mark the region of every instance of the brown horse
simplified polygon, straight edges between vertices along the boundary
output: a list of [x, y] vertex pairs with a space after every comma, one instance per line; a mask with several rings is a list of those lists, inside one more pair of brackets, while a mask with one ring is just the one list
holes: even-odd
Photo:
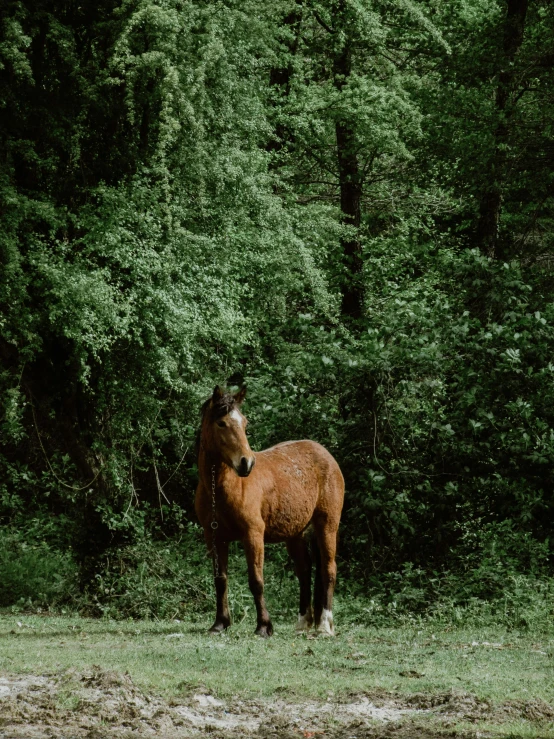
[[[195, 502], [196, 511], [204, 531], [207, 544], [212, 553], [217, 604], [216, 619], [210, 631], [218, 633], [231, 624], [227, 594], [228, 542], [239, 540], [243, 543], [247, 559], [250, 589], [254, 597], [257, 611], [257, 634], [265, 638], [272, 634], [273, 628], [265, 603], [263, 574], [264, 542], [285, 542], [300, 583], [300, 604], [297, 630], [308, 630], [313, 622], [320, 633], [334, 635], [332, 601], [336, 577], [335, 559], [338, 530], [344, 495], [344, 480], [338, 465], [329, 452], [316, 442], [306, 440], [285, 442], [258, 453], [251, 451], [246, 434], [247, 421], [239, 409], [246, 395], [244, 388], [234, 396], [216, 387], [211, 398], [204, 403], [199, 450], [199, 480]], [[313, 613], [311, 603], [311, 558], [304, 534], [311, 523], [317, 547]]]

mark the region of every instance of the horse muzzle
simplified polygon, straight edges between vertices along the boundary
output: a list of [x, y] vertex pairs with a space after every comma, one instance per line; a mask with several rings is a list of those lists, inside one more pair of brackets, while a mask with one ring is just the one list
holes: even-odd
[[238, 465], [239, 466], [235, 466], [235, 470], [240, 477], [248, 477], [250, 474], [255, 464], [255, 458], [253, 457], [249, 458], [242, 456]]

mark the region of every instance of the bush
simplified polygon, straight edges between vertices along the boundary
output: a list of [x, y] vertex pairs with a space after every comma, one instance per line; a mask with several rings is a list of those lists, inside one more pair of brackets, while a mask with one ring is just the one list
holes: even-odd
[[550, 578], [538, 578], [504, 572], [503, 589], [487, 599], [473, 595], [468, 589], [468, 580], [451, 571], [430, 575], [407, 562], [401, 572], [388, 573], [363, 591], [352, 588], [351, 582], [347, 586], [348, 593], [338, 599], [337, 616], [340, 621], [380, 627], [387, 627], [397, 624], [410, 624], [435, 623], [441, 627], [460, 627], [477, 628], [490, 626], [503, 627], [509, 630], [525, 631], [530, 630], [551, 632], [554, 613], [554, 581]]
[[[162, 541], [143, 539], [134, 545], [108, 552], [101, 571], [81, 599], [80, 608], [85, 615], [106, 616], [111, 618], [188, 619], [203, 615], [210, 618], [215, 612], [215, 597], [211, 561], [205, 547], [202, 531], [197, 525], [189, 524], [180, 536]], [[286, 616], [296, 612], [298, 587], [284, 547], [267, 547], [266, 552], [266, 592], [272, 616]], [[249, 589], [245, 557], [241, 546], [235, 542], [230, 548], [229, 567], [229, 599], [232, 618], [236, 622], [254, 611], [253, 600]]]
[[0, 535], [0, 607], [17, 606], [24, 608], [55, 608], [65, 604], [75, 603], [77, 595], [77, 569], [69, 551], [63, 552], [54, 548], [46, 542], [42, 541], [28, 543], [19, 532], [4, 529]]

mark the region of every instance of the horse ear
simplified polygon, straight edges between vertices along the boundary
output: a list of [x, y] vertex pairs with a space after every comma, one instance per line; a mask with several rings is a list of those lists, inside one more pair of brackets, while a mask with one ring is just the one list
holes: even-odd
[[223, 394], [218, 384], [214, 389], [212, 397], [212, 401], [215, 402], [219, 401], [221, 399]]
[[246, 396], [246, 386], [243, 386], [234, 396], [235, 402], [239, 405], [241, 405], [244, 400]]

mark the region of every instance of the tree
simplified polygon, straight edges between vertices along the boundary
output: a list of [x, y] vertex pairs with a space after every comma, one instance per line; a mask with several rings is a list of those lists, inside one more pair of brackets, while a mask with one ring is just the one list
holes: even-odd
[[500, 67], [497, 73], [498, 82], [495, 97], [495, 104], [498, 123], [494, 132], [493, 150], [486, 167], [488, 181], [481, 198], [477, 228], [477, 239], [482, 250], [490, 256], [496, 256], [498, 251], [498, 230], [508, 155], [510, 121], [517, 98], [517, 89], [521, 84], [521, 71], [516, 59], [523, 43], [528, 5], [528, 0], [508, 0], [502, 35], [502, 48], [499, 58]]

